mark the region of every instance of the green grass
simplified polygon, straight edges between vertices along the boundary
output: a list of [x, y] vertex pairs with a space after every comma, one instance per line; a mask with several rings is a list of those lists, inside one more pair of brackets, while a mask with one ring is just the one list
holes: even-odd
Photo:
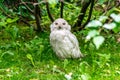
[[[66, 80], [65, 75], [71, 73], [72, 73], [72, 80], [120, 80], [120, 48], [120, 44], [116, 42], [116, 40], [115, 39], [107, 38], [106, 39], [104, 43], [100, 48], [99, 50], [96, 50], [94, 46], [91, 42], [86, 43], [84, 42], [84, 38], [80, 37], [83, 35], [77, 35], [81, 49], [81, 52], [85, 55], [87, 55], [84, 58], [80, 59], [69, 59], [61, 60], [57, 58], [54, 52], [53, 52], [49, 43], [49, 32], [41, 33], [37, 35], [36, 34], [32, 32], [30, 28], [24, 28], [17, 30], [15, 34], [14, 32], [12, 35], [13, 30], [9, 31], [9, 32], [6, 30], [0, 31], [0, 80]], [[14, 37], [11, 36], [14, 35]]]

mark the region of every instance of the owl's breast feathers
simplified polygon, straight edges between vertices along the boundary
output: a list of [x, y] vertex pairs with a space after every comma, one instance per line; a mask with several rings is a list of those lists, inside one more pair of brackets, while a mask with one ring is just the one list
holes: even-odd
[[62, 30], [58, 30], [51, 32], [50, 36], [52, 40], [61, 42], [61, 40], [63, 40], [66, 35], [66, 31]]
[[66, 30], [58, 30], [51, 32], [50, 37], [50, 42], [53, 48], [53, 49], [56, 53], [58, 57], [63, 58], [77, 58], [81, 57], [82, 54], [81, 53], [79, 49], [79, 45], [77, 39], [70, 31]]

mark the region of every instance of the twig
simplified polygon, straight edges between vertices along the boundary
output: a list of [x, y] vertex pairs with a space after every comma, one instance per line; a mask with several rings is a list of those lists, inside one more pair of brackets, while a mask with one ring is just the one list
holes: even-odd
[[[91, 2], [91, 0], [88, 1], [90, 2], [86, 2], [84, 3], [79, 15], [78, 18], [77, 22], [73, 25], [73, 27], [77, 27], [82, 25], [81, 24], [83, 20], [86, 13], [87, 9]], [[81, 13], [82, 13], [82, 14], [81, 15]]]
[[[105, 15], [107, 12], [108, 11], [116, 7], [119, 7], [120, 6], [120, 2], [119, 1], [115, 1], [114, 4], [114, 6], [112, 6], [104, 10], [101, 14], [101, 15]], [[110, 4], [110, 3], [109, 2], [109, 4]]]
[[21, 4], [22, 2], [24, 6], [33, 14], [34, 14], [33, 10], [22, 0], [21, 0]]
[[113, 8], [111, 7], [110, 6], [111, 0], [108, 0], [107, 3], [106, 7], [104, 11], [104, 16], [106, 14], [109, 9], [109, 8]]
[[48, 15], [51, 21], [53, 22], [54, 20], [50, 12], [49, 8], [49, 4], [50, 3], [46, 2], [46, 7]]
[[8, 14], [7, 13], [4, 9], [0, 8], [0, 9], [6, 16], [10, 18], [15, 18], [10, 15]]
[[61, 6], [60, 11], [61, 9], [60, 13], [60, 17], [63, 18], [63, 10], [64, 4], [64, 0], [60, 0], [61, 4]]
[[89, 15], [87, 20], [83, 25], [83, 26], [78, 29], [81, 30], [87, 25], [91, 18], [93, 9], [94, 3], [95, 0], [92, 0], [91, 3], [90, 10], [89, 11]]
[[35, 3], [31, 2], [22, 2], [19, 4], [29, 4], [33, 5]]
[[31, 25], [32, 27], [32, 25], [21, 17], [20, 16], [20, 20], [24, 23], [30, 27]]
[[41, 18], [40, 14], [41, 16], [40, 12], [41, 14], [40, 9], [38, 5], [35, 5], [34, 13], [37, 26], [37, 30], [35, 31], [40, 31], [41, 32], [42, 31], [41, 24]]

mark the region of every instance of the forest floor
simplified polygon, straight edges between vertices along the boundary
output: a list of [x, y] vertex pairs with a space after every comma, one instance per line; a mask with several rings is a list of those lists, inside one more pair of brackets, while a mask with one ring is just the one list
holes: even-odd
[[49, 32], [41, 33], [37, 35], [29, 28], [23, 29], [25, 30], [20, 30], [16, 28], [14, 28], [15, 31], [9, 29], [9, 32], [8, 30], [0, 31], [0, 80], [120, 80], [120, 43], [117, 42], [113, 34], [112, 37], [106, 39], [102, 46], [97, 51], [92, 42], [87, 42], [86, 44], [84, 38], [80, 37], [81, 35], [78, 34], [76, 35], [79, 41], [79, 44], [81, 48], [81, 52], [85, 55], [87, 55], [83, 58], [79, 59], [69, 59], [61, 60], [57, 58], [51, 47], [49, 43]]

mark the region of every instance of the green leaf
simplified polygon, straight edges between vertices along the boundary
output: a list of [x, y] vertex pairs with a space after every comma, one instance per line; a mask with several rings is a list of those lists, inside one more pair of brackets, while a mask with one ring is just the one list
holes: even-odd
[[28, 54], [26, 55], [27, 57], [31, 62], [34, 67], [35, 65], [33, 61], [33, 58], [31, 54]]
[[100, 4], [102, 4], [106, 1], [104, 0], [98, 0], [99, 5]]
[[48, 0], [48, 3], [51, 4], [57, 4], [58, 2], [58, 0]]
[[89, 80], [91, 78], [89, 74], [85, 73], [81, 75], [82, 80]]
[[99, 33], [97, 30], [92, 30], [90, 31], [89, 32], [87, 36], [86, 35], [86, 40], [89, 40], [93, 37], [100, 34]]
[[65, 65], [63, 65], [64, 67], [65, 69], [68, 64], [69, 62], [66, 58], [63, 63]]
[[44, 49], [44, 45], [40, 45], [40, 55]]
[[7, 23], [5, 22], [0, 22], [0, 26], [6, 26]]
[[4, 2], [4, 0], [0, 0], [0, 3]]
[[10, 51], [5, 51], [7, 52], [2, 53], [1, 57], [2, 57], [6, 54], [10, 55], [11, 56], [15, 55], [14, 54], [14, 53]]
[[115, 72], [119, 75], [120, 75], [120, 71], [118, 70]]
[[93, 42], [95, 45], [98, 50], [100, 46], [104, 41], [106, 39], [102, 36], [97, 36], [93, 38]]
[[28, 54], [26, 55], [28, 59], [33, 60], [32, 55], [30, 54]]
[[26, 43], [25, 42], [25, 47], [30, 50], [32, 49], [30, 45]]
[[115, 20], [113, 21], [120, 22], [120, 14], [116, 15], [118, 14], [112, 13], [110, 16]]
[[12, 35], [15, 40], [18, 36], [19, 29], [15, 26], [13, 26], [13, 30]]
[[0, 8], [4, 10], [5, 12], [9, 12], [9, 9], [6, 7], [7, 6], [2, 3], [4, 2], [0, 2]]
[[110, 30], [115, 28], [116, 26], [116, 24], [114, 23], [110, 23], [108, 24], [104, 24], [103, 27]]
[[88, 23], [86, 27], [98, 27], [102, 26], [102, 23], [100, 21], [96, 20], [92, 20], [92, 21]]
[[108, 19], [108, 16], [100, 16], [99, 21], [103, 22], [107, 20], [105, 19]]
[[118, 26], [112, 29], [115, 33], [116, 33], [120, 32], [120, 26], [118, 24]]
[[20, 18], [17, 17], [13, 19], [9, 18], [7, 19], [7, 23], [11, 23], [15, 22]]

